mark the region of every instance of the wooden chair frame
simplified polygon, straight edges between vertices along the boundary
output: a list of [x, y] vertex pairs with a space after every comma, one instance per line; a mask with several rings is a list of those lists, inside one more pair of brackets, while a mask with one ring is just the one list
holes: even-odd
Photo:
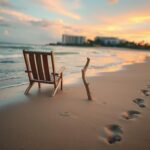
[[[60, 69], [56, 74], [55, 70], [54, 55], [53, 51], [49, 52], [30, 51], [25, 50], [23, 50], [23, 52], [26, 68], [25, 72], [28, 74], [29, 84], [25, 92], [25, 94], [28, 94], [31, 88], [34, 84], [34, 83], [38, 83], [38, 87], [41, 88], [41, 83], [52, 84], [54, 85], [54, 90], [52, 94], [52, 96], [56, 96], [55, 95], [58, 89], [60, 83], [61, 85], [61, 90], [63, 90], [63, 72], [65, 68], [64, 67], [60, 68]], [[49, 63], [48, 61], [50, 56], [51, 60], [52, 71], [50, 73]]]

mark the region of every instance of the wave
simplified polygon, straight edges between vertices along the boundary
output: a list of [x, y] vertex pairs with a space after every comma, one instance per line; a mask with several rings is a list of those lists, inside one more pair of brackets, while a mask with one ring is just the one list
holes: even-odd
[[21, 77], [4, 77], [6, 78], [1, 78], [0, 81], [10, 80], [15, 79], [19, 79]]
[[0, 55], [0, 59], [2, 59], [7, 58], [5, 59], [14, 58], [20, 58], [24, 56], [21, 54], [14, 54], [12, 55]]
[[0, 63], [15, 63], [15, 61], [7, 60], [2, 60], [4, 61], [0, 61]]
[[90, 68], [95, 69], [101, 69], [111, 67], [118, 65], [120, 65], [124, 63], [121, 61], [118, 62], [111, 63], [100, 65], [102, 66], [92, 65], [91, 64]]
[[23, 46], [13, 46], [7, 45], [3, 46], [5, 45], [0, 45], [0, 48], [2, 48], [6, 49], [4, 48], [9, 49], [7, 48], [16, 49], [33, 49], [33, 47]]
[[80, 54], [78, 52], [55, 52], [56, 55], [73, 55]]
[[20, 86], [28, 84], [28, 82], [23, 82], [25, 83], [15, 84], [7, 86], [0, 87], [0, 90], [8, 88]]

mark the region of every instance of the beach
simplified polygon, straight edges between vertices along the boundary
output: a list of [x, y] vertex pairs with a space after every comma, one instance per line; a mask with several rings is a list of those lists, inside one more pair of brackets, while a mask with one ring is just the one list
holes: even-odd
[[[150, 150], [149, 140], [150, 142], [150, 127], [149, 129], [150, 119], [149, 115], [150, 113], [150, 96], [144, 94], [141, 90], [149, 90], [150, 78], [150, 60], [148, 59], [144, 62], [125, 66], [123, 70], [109, 73], [103, 73], [103, 75], [92, 77], [88, 77], [93, 100], [88, 102], [84, 86], [81, 78], [79, 84], [73, 84], [69, 86], [65, 86], [65, 80], [64, 83], [64, 90], [57, 93], [55, 97], [50, 97], [51, 90], [50, 86], [43, 86], [40, 92], [36, 86], [31, 90], [29, 96], [24, 96], [24, 92], [27, 86], [28, 85], [19, 86], [0, 90], [0, 98], [1, 102], [0, 109], [0, 121], [1, 119], [0, 128], [0, 150], [51, 150], [96, 150], [110, 150], [108, 149], [131, 150], [135, 149], [138, 150]], [[137, 98], [143, 100], [141, 105], [137, 102]], [[128, 112], [136, 112], [135, 114], [130, 113], [131, 116], [128, 116]]]
[[150, 150], [150, 7], [150, 0], [137, 1], [105, 0], [46, 0], [0, 0], [0, 150]]

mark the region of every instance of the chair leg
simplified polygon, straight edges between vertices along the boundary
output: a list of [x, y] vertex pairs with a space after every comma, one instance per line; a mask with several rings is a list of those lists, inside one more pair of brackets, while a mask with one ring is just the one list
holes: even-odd
[[61, 74], [61, 90], [63, 90], [63, 74]]
[[38, 87], [41, 88], [41, 83], [38, 83]]
[[60, 78], [57, 84], [56, 86], [55, 84], [54, 92], [53, 90], [52, 97], [54, 97], [58, 89], [61, 79], [62, 78]]
[[24, 94], [27, 95], [29, 92], [34, 83], [30, 83], [26, 90]]

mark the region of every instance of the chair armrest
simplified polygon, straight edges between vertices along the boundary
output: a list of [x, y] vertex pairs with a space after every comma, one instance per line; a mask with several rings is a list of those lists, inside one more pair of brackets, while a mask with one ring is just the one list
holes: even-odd
[[63, 73], [63, 72], [65, 69], [65, 67], [61, 67], [57, 72], [57, 74], [59, 74]]
[[[65, 67], [61, 67], [55, 74], [57, 76], [59, 76], [62, 72], [63, 74], [63, 72], [65, 69]], [[53, 75], [55, 73], [50, 73]]]
[[25, 73], [31, 73], [33, 71], [28, 70], [30, 71], [25, 70]]

